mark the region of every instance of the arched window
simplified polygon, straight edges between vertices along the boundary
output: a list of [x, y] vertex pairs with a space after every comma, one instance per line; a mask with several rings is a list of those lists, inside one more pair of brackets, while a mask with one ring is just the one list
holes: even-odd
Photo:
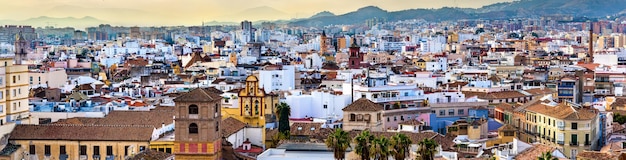
[[198, 106], [196, 105], [190, 105], [189, 108], [189, 114], [198, 114], [199, 113], [198, 110]]
[[192, 122], [189, 126], [189, 134], [197, 134], [198, 132], [198, 128], [197, 124], [193, 123]]
[[255, 112], [255, 114], [258, 115], [259, 113], [259, 101], [258, 100], [254, 100], [256, 101], [254, 102], [255, 104], [255, 108], [254, 106]]

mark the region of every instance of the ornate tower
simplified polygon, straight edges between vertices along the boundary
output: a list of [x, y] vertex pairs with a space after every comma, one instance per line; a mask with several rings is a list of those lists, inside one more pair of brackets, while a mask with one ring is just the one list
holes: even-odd
[[15, 48], [15, 64], [17, 65], [21, 65], [23, 60], [27, 57], [26, 56], [27, 42], [23, 36], [21, 31], [15, 35], [15, 40], [14, 44]]
[[175, 131], [174, 152], [176, 159], [193, 160], [201, 160], [210, 159], [214, 160], [220, 158], [221, 142], [220, 121], [221, 123], [221, 91], [213, 88], [197, 88], [174, 99], [177, 113], [175, 117]]
[[[233, 116], [235, 118], [246, 124], [250, 127], [255, 128], [265, 128], [266, 122], [271, 122], [272, 118], [270, 117], [275, 117], [275, 110], [279, 102], [279, 98], [276, 94], [266, 93], [263, 89], [259, 87], [259, 79], [255, 76], [251, 75], [246, 78], [245, 88], [241, 89], [238, 94], [239, 108], [239, 115]], [[252, 144], [263, 146], [265, 145], [265, 129], [262, 129], [262, 137], [260, 141], [254, 140]]]
[[323, 31], [320, 38], [320, 55], [322, 56], [326, 54], [327, 50], [327, 46], [326, 41], [327, 37], [325, 33], [325, 31]]
[[360, 67], [361, 60], [360, 55], [360, 48], [356, 43], [356, 38], [354, 38], [353, 37], [351, 46], [349, 48], [349, 55], [350, 53], [348, 67], [352, 69], [359, 69]]

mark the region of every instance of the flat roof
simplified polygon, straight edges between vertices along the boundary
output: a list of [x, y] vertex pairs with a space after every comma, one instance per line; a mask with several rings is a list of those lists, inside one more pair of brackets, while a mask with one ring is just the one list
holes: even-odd
[[334, 157], [333, 152], [328, 151], [324, 152], [320, 151], [316, 152], [306, 151], [287, 151], [284, 149], [278, 149], [272, 148], [267, 150], [261, 154], [257, 156], [257, 160], [283, 160], [292, 159], [305, 160], [334, 159]]

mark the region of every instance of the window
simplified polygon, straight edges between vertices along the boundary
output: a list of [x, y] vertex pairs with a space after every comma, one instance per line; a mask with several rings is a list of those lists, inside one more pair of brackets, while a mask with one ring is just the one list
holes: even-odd
[[440, 116], [444, 116], [445, 114], [445, 110], [439, 110], [439, 114]]
[[577, 140], [577, 135], [576, 134], [572, 134], [571, 137], [571, 143], [569, 144], [574, 145], [578, 145], [577, 141], [578, 139]]
[[356, 115], [354, 114], [350, 114], [350, 121], [355, 121], [356, 117]]
[[111, 146], [106, 146], [106, 155], [108, 156], [112, 156], [113, 154], [113, 147]]
[[216, 133], [218, 130], [219, 132], [219, 121], [214, 122], [216, 123], [215, 128]]
[[34, 155], [36, 154], [36, 146], [34, 145], [30, 145], [29, 148], [29, 154]]
[[189, 126], [189, 134], [197, 134], [198, 132], [198, 128], [197, 124], [193, 123], [192, 122]]
[[44, 155], [46, 156], [50, 156], [51, 154], [51, 150], [50, 145], [45, 145], [44, 148]]
[[[215, 113], [219, 113], [219, 104], [216, 103], [214, 107], [214, 111]], [[216, 118], [217, 116], [219, 114], [216, 114]]]
[[196, 105], [190, 105], [189, 108], [189, 114], [198, 114], [199, 113], [198, 110], [198, 106]]
[[448, 114], [449, 115], [453, 116], [455, 114], [454, 109], [449, 109]]
[[16, 83], [16, 76], [11, 77], [14, 79], [12, 79], [13, 83]]
[[95, 156], [96, 155], [100, 155], [100, 151], [99, 148], [100, 150], [99, 146], [93, 146], [93, 155]]
[[82, 145], [78, 148], [80, 148], [80, 153], [78, 154], [83, 155], [87, 155], [87, 146], [86, 145]]
[[390, 122], [390, 117], [387, 117], [387, 122]]
[[323, 107], [325, 109], [329, 108], [328, 107], [328, 105], [324, 104]]
[[128, 156], [128, 150], [130, 146], [124, 146], [124, 156]]
[[571, 123], [571, 129], [573, 130], [577, 130], [578, 126], [577, 128], [577, 123]]
[[166, 147], [165, 152], [171, 154], [172, 153], [171, 148], [167, 148]]
[[66, 155], [66, 146], [65, 145], [61, 145], [60, 147], [59, 154], [62, 155]]
[[464, 109], [458, 109], [458, 115], [463, 115], [464, 113]]

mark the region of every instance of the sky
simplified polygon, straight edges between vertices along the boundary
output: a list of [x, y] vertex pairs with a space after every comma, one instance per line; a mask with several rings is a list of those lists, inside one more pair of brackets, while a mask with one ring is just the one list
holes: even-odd
[[309, 17], [322, 11], [329, 11], [335, 14], [342, 14], [353, 11], [366, 6], [377, 6], [385, 10], [393, 11], [417, 8], [431, 8], [452, 7], [475, 8], [499, 2], [512, 1], [510, 0], [0, 0], [0, 20], [23, 20], [36, 17], [44, 16], [61, 18], [62, 17], [74, 17], [78, 18], [89, 16], [108, 22], [124, 25], [183, 25], [200, 24], [204, 21], [238, 22], [244, 20], [271, 20]]

